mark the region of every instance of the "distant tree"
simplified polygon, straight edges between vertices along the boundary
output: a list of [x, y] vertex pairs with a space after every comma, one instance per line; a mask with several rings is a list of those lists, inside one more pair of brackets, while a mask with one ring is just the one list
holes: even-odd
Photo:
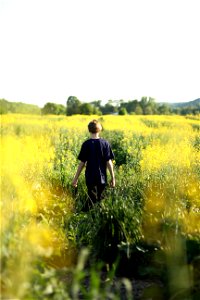
[[94, 107], [93, 114], [96, 115], [102, 115], [102, 111], [101, 111], [99, 107], [99, 109]]
[[136, 107], [138, 103], [138, 101], [136, 100], [131, 100], [133, 101], [123, 102], [125, 101], [121, 102], [120, 101], [120, 105], [119, 109], [121, 108], [125, 108], [127, 112], [127, 113], [132, 114], [130, 113], [135, 112]]
[[41, 110], [41, 112], [43, 115], [50, 114], [54, 114], [55, 110], [55, 108], [54, 103], [51, 103], [49, 102], [45, 104]]
[[189, 107], [185, 107], [181, 108], [181, 114], [183, 115], [196, 114], [195, 109], [196, 111], [196, 108], [192, 106], [187, 106]]
[[118, 113], [120, 114], [118, 115], [126, 115], [127, 113], [127, 111], [125, 107], [122, 107], [120, 108]]
[[149, 100], [147, 97], [142, 97], [140, 102], [137, 99], [128, 101], [129, 102], [121, 102], [120, 105], [119, 110], [120, 108], [124, 108], [128, 111], [126, 112], [130, 114], [136, 113], [134, 114], [148, 114], [146, 115], [152, 114], [156, 114], [157, 112], [157, 105], [154, 98], [150, 97], [149, 96]]
[[66, 114], [69, 116], [75, 114], [80, 114], [80, 110], [81, 102], [78, 98], [74, 96], [70, 96], [67, 101], [67, 109]]
[[92, 115], [94, 112], [94, 108], [91, 104], [87, 103], [82, 103], [80, 106], [80, 114], [88, 115]]
[[113, 106], [113, 102], [114, 101], [110, 100], [104, 105], [106, 106], [102, 106], [101, 109], [102, 113], [105, 114], [112, 114], [117, 112], [117, 108], [114, 104]]
[[135, 111], [135, 110], [138, 104], [138, 100], [135, 99], [135, 100], [130, 101], [128, 104], [127, 109], [128, 113], [136, 112]]
[[9, 109], [9, 102], [4, 99], [0, 99], [0, 114], [7, 114]]
[[89, 103], [93, 106], [93, 114], [97, 115], [101, 115], [102, 114], [101, 107], [101, 102], [103, 101], [99, 100], [96, 100]]
[[144, 97], [142, 97], [140, 103], [140, 105], [144, 113], [145, 108], [148, 104], [148, 100], [146, 96]]
[[193, 114], [195, 115], [199, 115], [200, 113], [200, 107], [195, 107], [193, 110]]
[[142, 115], [143, 114], [143, 110], [141, 106], [139, 105], [141, 104], [137, 104], [137, 105], [135, 109], [135, 114], [138, 115]]
[[151, 104], [150, 106], [149, 104], [145, 106], [143, 111], [145, 115], [152, 115], [153, 114], [153, 110], [151, 106]]
[[148, 104], [149, 107], [150, 105], [152, 112], [152, 114], [157, 114], [157, 111], [158, 105], [155, 101], [155, 99], [151, 97], [149, 97]]
[[65, 114], [65, 106], [60, 104], [57, 104], [49, 102], [45, 104], [41, 111], [43, 115], [52, 114], [58, 115]]
[[169, 105], [165, 104], [161, 104], [163, 105], [158, 106], [158, 113], [164, 115], [170, 114], [170, 109]]
[[117, 108], [118, 106], [118, 111], [122, 108], [126, 108], [127, 110], [127, 102], [123, 101], [125, 100], [120, 100], [118, 105]]
[[65, 106], [61, 104], [57, 104], [57, 114], [60, 115], [65, 115], [66, 113], [66, 107]]
[[150, 97], [149, 98], [147, 97], [142, 97], [140, 103], [140, 105], [143, 111], [143, 114], [148, 115], [152, 114], [156, 114], [157, 112], [157, 105], [154, 98]]
[[102, 100], [101, 102], [101, 100], [96, 100], [91, 102], [90, 103], [90, 104], [99, 109], [100, 109], [101, 105]]
[[181, 115], [181, 108], [179, 107], [175, 107], [177, 108], [172, 108], [172, 113], [174, 114]]

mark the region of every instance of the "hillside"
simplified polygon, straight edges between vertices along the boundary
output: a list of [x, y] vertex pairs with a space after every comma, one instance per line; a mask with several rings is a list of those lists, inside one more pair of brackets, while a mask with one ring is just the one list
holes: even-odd
[[168, 104], [174, 108], [194, 107], [199, 107], [200, 109], [200, 98], [197, 99], [192, 101], [186, 102], [174, 103], [170, 103]]
[[41, 114], [41, 109], [36, 105], [23, 103], [21, 102], [11, 102], [4, 99], [0, 99], [0, 114], [11, 113], [29, 114]]

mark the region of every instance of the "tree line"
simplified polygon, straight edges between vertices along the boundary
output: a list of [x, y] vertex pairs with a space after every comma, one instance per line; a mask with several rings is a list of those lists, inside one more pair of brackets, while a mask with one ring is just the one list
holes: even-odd
[[128, 114], [137, 115], [159, 115], [178, 114], [182, 115], [193, 114], [200, 114], [200, 108], [198, 105], [194, 105], [181, 107], [173, 107], [165, 103], [162, 104], [156, 103], [154, 98], [150, 97], [142, 97], [140, 101], [136, 99], [127, 101], [121, 100], [110, 100], [105, 104], [103, 105], [101, 100], [96, 100], [89, 103], [82, 102], [75, 96], [71, 96], [67, 98], [66, 106], [52, 103], [46, 103], [40, 112], [43, 114], [61, 114], [69, 116], [76, 114], [89, 115], [100, 115], [113, 114], [124, 115]]
[[4, 99], [0, 99], [0, 114], [14, 113], [25, 114], [41, 114], [41, 109], [36, 105], [23, 103], [21, 102], [10, 102]]
[[0, 114], [11, 113], [16, 113], [39, 114], [45, 115], [49, 114], [60, 115], [65, 115], [70, 116], [75, 114], [90, 115], [100, 115], [113, 114], [124, 115], [128, 114], [139, 115], [159, 115], [178, 114], [182, 115], [193, 114], [195, 115], [200, 113], [200, 107], [198, 103], [196, 105], [187, 103], [186, 106], [174, 106], [164, 103], [156, 103], [154, 98], [150, 97], [142, 97], [141, 100], [132, 100], [126, 101], [122, 100], [108, 100], [108, 102], [103, 105], [101, 100], [96, 100], [88, 103], [82, 102], [75, 96], [70, 96], [67, 100], [65, 105], [48, 102], [40, 109], [37, 105], [26, 104], [21, 102], [10, 102], [4, 99], [0, 99]]

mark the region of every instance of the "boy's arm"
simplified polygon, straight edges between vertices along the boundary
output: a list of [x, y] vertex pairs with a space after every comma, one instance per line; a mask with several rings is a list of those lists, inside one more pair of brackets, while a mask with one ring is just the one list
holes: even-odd
[[115, 181], [114, 170], [112, 160], [108, 160], [110, 161], [107, 161], [107, 167], [111, 176], [111, 187], [115, 187]]
[[85, 164], [86, 163], [81, 161], [77, 169], [77, 171], [72, 182], [72, 185], [75, 187], [77, 187], [78, 180], [79, 176], [81, 173], [85, 165]]

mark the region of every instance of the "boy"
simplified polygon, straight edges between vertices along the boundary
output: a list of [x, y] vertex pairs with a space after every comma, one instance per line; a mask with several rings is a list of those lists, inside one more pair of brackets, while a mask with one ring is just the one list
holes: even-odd
[[82, 145], [78, 158], [80, 161], [78, 168], [72, 183], [74, 187], [77, 187], [78, 179], [81, 172], [86, 165], [85, 176], [89, 199], [87, 208], [85, 207], [86, 210], [93, 206], [94, 203], [99, 202], [102, 198], [102, 193], [104, 190], [107, 183], [107, 178], [106, 169], [108, 168], [109, 172], [111, 176], [111, 187], [115, 187], [115, 179], [112, 160], [114, 157], [112, 150], [109, 144], [106, 140], [99, 137], [99, 135], [102, 130], [102, 125], [96, 120], [92, 120], [88, 125], [88, 129], [91, 135], [90, 139], [86, 140]]

